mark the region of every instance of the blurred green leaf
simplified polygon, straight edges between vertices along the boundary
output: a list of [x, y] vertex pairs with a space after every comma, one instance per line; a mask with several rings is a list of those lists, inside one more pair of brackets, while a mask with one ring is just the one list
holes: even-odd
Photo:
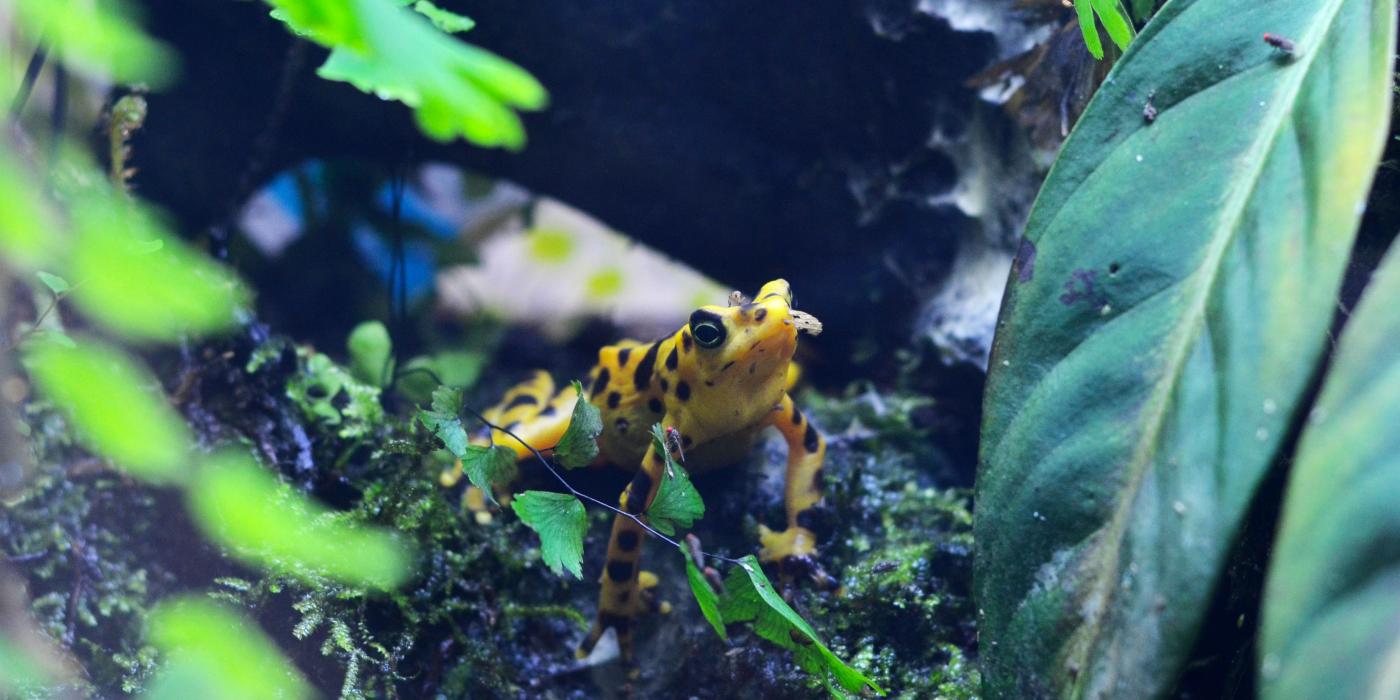
[[30, 268], [48, 264], [57, 256], [67, 238], [52, 207], [33, 182], [29, 174], [15, 158], [8, 147], [0, 147], [0, 202], [5, 202], [0, 208], [0, 250], [7, 263]]
[[573, 386], [578, 397], [573, 409], [570, 423], [555, 448], [555, 458], [568, 469], [590, 465], [598, 454], [597, 439], [603, 429], [601, 415], [598, 409], [585, 397], [582, 386], [578, 381], [573, 381]]
[[1260, 639], [1260, 697], [1269, 700], [1320, 698], [1400, 698], [1400, 503], [1400, 318], [1393, 306], [1400, 297], [1400, 245], [1392, 244], [1343, 330], [1317, 402], [1313, 406], [1293, 460], [1278, 535], [1272, 551]]
[[859, 694], [867, 686], [879, 695], [885, 692], [870, 679], [835, 656], [825, 645], [812, 627], [783, 600], [766, 577], [754, 555], [747, 555], [731, 570], [725, 581], [727, 595], [720, 603], [721, 618], [728, 623], [752, 621], [755, 632], [769, 641], [794, 652], [797, 662], [806, 672], [818, 676], [834, 695], [842, 695], [830, 682], [833, 676], [842, 689]]
[[147, 700], [184, 700], [190, 698], [217, 700], [242, 700], [252, 698], [308, 699], [314, 695], [312, 688], [267, 637], [241, 615], [226, 606], [195, 597], [184, 597], [162, 602], [150, 615], [148, 637], [160, 649], [167, 662], [145, 696]]
[[514, 497], [511, 503], [512, 508], [521, 520], [539, 534], [541, 541], [541, 556], [546, 565], [559, 576], [568, 571], [576, 578], [581, 578], [581, 563], [584, 537], [587, 527], [586, 513], [583, 505], [574, 495], [540, 491], [527, 491]]
[[175, 342], [185, 333], [201, 334], [227, 329], [234, 324], [234, 310], [248, 302], [245, 290], [227, 269], [168, 236], [150, 213], [102, 188], [93, 188], [76, 196], [71, 204], [72, 221], [78, 235], [69, 276], [76, 281], [72, 297], [83, 311], [116, 331], [138, 338]]
[[325, 46], [343, 46], [361, 50], [365, 43], [360, 15], [355, 5], [344, 0], [265, 0], [275, 8], [270, 15], [286, 24], [294, 33], [307, 37]]
[[645, 512], [649, 525], [667, 536], [675, 536], [678, 529], [690, 527], [695, 520], [703, 517], [705, 509], [703, 502], [684, 469], [675, 462], [666, 443], [664, 432], [660, 424], [653, 424], [652, 429], [652, 449], [663, 458], [665, 465], [656, 496]]
[[0, 634], [0, 697], [10, 698], [29, 697], [49, 697], [49, 680], [40, 668], [23, 648]]
[[413, 109], [421, 130], [430, 137], [444, 142], [460, 135], [482, 146], [502, 146], [516, 151], [524, 145], [526, 135], [513, 109], [535, 110], [544, 107], [548, 94], [528, 72], [496, 55], [443, 34], [417, 13], [406, 11], [382, 0], [351, 0], [362, 23], [366, 41], [363, 49], [329, 42], [334, 51], [317, 73], [324, 78], [348, 82], [366, 92], [402, 102]]
[[473, 351], [447, 351], [428, 356], [417, 356], [404, 363], [403, 368], [398, 374], [396, 387], [400, 394], [413, 403], [422, 403], [430, 400], [431, 393], [441, 384], [466, 389], [475, 384], [484, 365], [484, 353]]
[[459, 455], [464, 471], [471, 483], [483, 491], [488, 499], [495, 503], [495, 487], [507, 487], [515, 478], [517, 471], [516, 455], [512, 449], [498, 445], [488, 447], [472, 445], [466, 448], [463, 454]]
[[468, 17], [442, 9], [427, 0], [419, 0], [413, 4], [413, 9], [428, 18], [430, 22], [439, 29], [448, 33], [462, 33], [470, 30], [475, 26], [475, 22]]
[[290, 488], [246, 456], [226, 452], [211, 458], [202, 467], [189, 495], [196, 522], [214, 539], [228, 546], [235, 555], [257, 565], [312, 580], [321, 575], [350, 584], [388, 590], [397, 587], [409, 574], [410, 557], [406, 546], [386, 531], [371, 529], [349, 521], [346, 515], [332, 512]]
[[1146, 21], [1150, 18], [1156, 7], [1157, 0], [1132, 0], [1131, 9], [1134, 19], [1141, 23]]
[[153, 482], [178, 481], [187, 476], [184, 466], [191, 437], [183, 421], [159, 394], [159, 383], [133, 360], [120, 351], [93, 341], [83, 341], [72, 348], [56, 342], [32, 342], [27, 344], [26, 365], [42, 393], [69, 416], [77, 433], [86, 445], [134, 475]]
[[350, 358], [350, 369], [353, 375], [362, 382], [375, 386], [382, 386], [392, 374], [393, 369], [390, 363], [392, 352], [392, 343], [387, 328], [380, 321], [368, 321], [359, 324], [353, 329], [347, 340], [347, 347]]
[[138, 27], [129, 4], [116, 0], [93, 2], [78, 0], [18, 0], [15, 17], [29, 38], [59, 49], [54, 53], [66, 64], [91, 77], [112, 79], [121, 83], [142, 83], [155, 89], [169, 84], [175, 76], [178, 56], [162, 44], [145, 35]]
[[728, 641], [724, 620], [720, 612], [719, 599], [702, 572], [682, 545], [680, 550], [685, 562], [688, 583], [705, 619], [709, 622], [721, 639]]
[[61, 277], [44, 271], [36, 271], [36, 276], [56, 297], [69, 291], [71, 287], [67, 281]]

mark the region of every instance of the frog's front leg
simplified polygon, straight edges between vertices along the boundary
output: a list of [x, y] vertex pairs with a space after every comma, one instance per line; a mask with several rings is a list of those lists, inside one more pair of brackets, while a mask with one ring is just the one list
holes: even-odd
[[788, 451], [785, 489], [786, 529], [778, 533], [760, 525], [761, 550], [760, 561], [777, 563], [784, 572], [812, 572], [818, 570], [813, 556], [817, 539], [812, 529], [822, 498], [822, 468], [825, 451], [824, 438], [797, 407], [789, 395], [785, 393], [767, 421], [779, 430], [785, 439]]
[[[607, 628], [615, 628], [622, 658], [629, 664], [633, 659], [632, 631], [634, 619], [649, 606], [643, 595], [648, 584], [655, 585], [654, 576], [641, 581], [640, 560], [646, 532], [636, 521], [618, 514], [614, 519], [602, 578], [597, 617], [588, 636], [576, 651], [580, 659], [587, 656]], [[640, 468], [622, 494], [618, 506], [628, 513], [639, 516], [649, 507], [657, 492], [665, 462], [649, 447]]]

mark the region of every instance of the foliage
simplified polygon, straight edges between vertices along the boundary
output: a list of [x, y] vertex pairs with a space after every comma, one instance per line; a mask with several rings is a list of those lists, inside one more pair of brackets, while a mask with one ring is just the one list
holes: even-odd
[[516, 454], [512, 449], [499, 445], [493, 446], [469, 446], [458, 456], [461, 460], [463, 469], [471, 484], [482, 490], [488, 499], [495, 501], [495, 489], [507, 487], [514, 479], [517, 472]]
[[418, 421], [426, 428], [458, 459], [465, 459], [468, 449], [468, 437], [466, 429], [462, 422], [460, 414], [462, 407], [462, 393], [460, 389], [448, 386], [440, 386], [432, 392], [432, 409], [418, 411]]
[[1095, 59], [1103, 60], [1104, 53], [1096, 20], [1101, 23], [1119, 50], [1126, 50], [1134, 35], [1131, 23], [1127, 20], [1120, 4], [1120, 0], [1074, 0], [1074, 6], [1086, 46]]
[[1396, 620], [1400, 618], [1400, 557], [1395, 543], [1400, 540], [1400, 519], [1395, 501], [1400, 485], [1400, 369], [1400, 317], [1393, 312], [1394, 299], [1400, 298], [1400, 248], [1393, 244], [1346, 327], [1317, 403], [1312, 409], [1295, 458], [1269, 574], [1261, 639], [1262, 698], [1358, 697], [1392, 697], [1400, 692], [1400, 660], [1395, 656]]
[[585, 398], [582, 386], [578, 381], [573, 381], [573, 387], [577, 396], [569, 425], [556, 446], [554, 452], [559, 462], [570, 469], [589, 465], [598, 455], [597, 437], [602, 433], [603, 428], [600, 410]]
[[[977, 491], [978, 590], [986, 693], [1161, 696], [1177, 682], [1247, 510], [1282, 446], [1325, 349], [1341, 276], [1381, 148], [1389, 110], [1395, 3], [1346, 0], [1304, 5], [1262, 4], [1244, 16], [1230, 0], [1183, 0], [1167, 3], [1123, 56], [1071, 135], [1038, 198], [1008, 284], [988, 380]], [[1297, 49], [1288, 53], [1259, 40], [1265, 31], [1291, 38]], [[1145, 120], [1141, 105], [1149, 93], [1160, 115]]]
[[393, 373], [392, 356], [392, 345], [387, 328], [380, 321], [369, 321], [357, 325], [352, 331], [347, 340], [351, 374], [360, 382], [373, 386], [382, 387]]
[[685, 561], [686, 577], [691, 591], [703, 616], [722, 640], [729, 641], [720, 609], [720, 601], [699, 567], [703, 562], [696, 563], [682, 546], [680, 550]]
[[470, 20], [444, 12], [427, 2], [416, 3], [413, 13], [388, 0], [269, 0], [278, 10], [273, 13], [293, 30], [333, 50], [318, 72], [323, 78], [348, 82], [362, 91], [401, 102], [413, 109], [420, 129], [431, 138], [446, 141], [461, 136], [479, 145], [519, 150], [525, 142], [524, 128], [514, 110], [538, 110], [547, 102], [547, 92], [531, 75], [514, 64], [480, 48], [454, 40], [443, 31], [466, 31]]
[[51, 44], [62, 46], [64, 62], [87, 76], [100, 79], [114, 79], [121, 82], [142, 82], [153, 87], [162, 87], [173, 79], [177, 59], [168, 48], [147, 36], [136, 28], [131, 9], [127, 2], [114, 0], [100, 3], [83, 2], [79, 0], [19, 0], [15, 4], [17, 21], [27, 35], [42, 38]]
[[756, 632], [765, 639], [794, 652], [798, 663], [805, 671], [819, 677], [833, 695], [842, 695], [829, 681], [833, 676], [841, 688], [851, 692], [860, 692], [867, 686], [878, 694], [884, 694], [881, 688], [858, 671], [837, 658], [823, 642], [812, 627], [776, 592], [753, 555], [748, 555], [737, 563], [726, 579], [727, 596], [721, 601], [719, 612], [726, 622], [752, 621]]
[[[119, 351], [94, 341], [85, 341], [72, 348], [56, 343], [37, 344], [28, 354], [27, 363], [34, 379], [46, 396], [65, 411], [77, 432], [91, 449], [107, 456], [134, 475], [155, 482], [182, 481], [187, 475], [187, 447], [190, 436], [182, 420], [162, 399], [154, 395], [150, 388], [159, 385], [146, 371]], [[123, 410], [113, 411], [112, 406], [121, 406]]]
[[574, 495], [539, 491], [527, 491], [516, 496], [511, 503], [512, 508], [520, 519], [539, 534], [541, 541], [541, 555], [546, 564], [557, 574], [561, 574], [566, 570], [576, 578], [582, 578], [581, 565], [583, 549], [583, 538], [587, 528], [587, 519], [583, 505]]
[[[328, 577], [353, 585], [384, 589], [397, 588], [408, 575], [410, 560], [405, 547], [386, 532], [368, 530], [305, 499], [247, 458], [229, 452], [206, 461], [190, 491], [190, 507], [196, 521], [212, 539], [224, 543], [235, 555], [268, 569], [303, 577]], [[355, 552], [353, 557], [344, 556], [346, 552]]]
[[298, 357], [306, 366], [306, 370], [287, 385], [286, 393], [309, 420], [336, 427], [338, 435], [343, 438], [362, 438], [371, 435], [384, 420], [379, 387], [357, 381], [348, 370], [338, 365], [326, 355], [298, 349]]
[[665, 535], [674, 536], [678, 530], [690, 527], [694, 521], [704, 516], [705, 509], [701, 497], [692, 484], [686, 472], [675, 460], [671, 453], [660, 424], [653, 424], [652, 429], [652, 450], [663, 459], [665, 464], [655, 498], [645, 512], [648, 523], [655, 529]]
[[150, 638], [168, 657], [168, 662], [145, 697], [151, 700], [174, 700], [193, 697], [229, 700], [244, 698], [308, 698], [312, 696], [311, 688], [290, 665], [271, 641], [257, 631], [248, 629], [239, 615], [223, 606], [196, 598], [176, 598], [164, 603], [154, 611], [150, 620]]

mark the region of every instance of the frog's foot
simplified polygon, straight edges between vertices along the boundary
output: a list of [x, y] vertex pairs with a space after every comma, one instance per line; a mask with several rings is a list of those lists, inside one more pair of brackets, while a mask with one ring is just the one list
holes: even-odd
[[763, 564], [775, 564], [784, 580], [809, 578], [820, 588], [824, 589], [834, 587], [835, 579], [825, 572], [817, 561], [815, 554], [817, 537], [811, 530], [800, 526], [792, 526], [780, 532], [776, 532], [760, 524], [760, 540], [762, 547], [758, 557]]
[[588, 658], [608, 628], [613, 628], [616, 632], [620, 656], [627, 664], [632, 662], [632, 631], [635, 620], [642, 615], [654, 613], [669, 614], [673, 608], [669, 602], [656, 600], [656, 589], [660, 580], [652, 571], [642, 570], [637, 575], [635, 594], [625, 612], [621, 614], [615, 611], [602, 611], [595, 620], [588, 635], [576, 650], [576, 657], [581, 660]]

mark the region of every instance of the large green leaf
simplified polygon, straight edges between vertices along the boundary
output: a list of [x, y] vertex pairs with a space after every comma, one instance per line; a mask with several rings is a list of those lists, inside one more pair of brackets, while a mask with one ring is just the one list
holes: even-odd
[[1394, 246], [1343, 333], [1334, 362], [1302, 438], [1288, 486], [1284, 514], [1267, 586], [1262, 644], [1263, 697], [1267, 698], [1400, 698], [1400, 428], [1400, 318], [1393, 305], [1400, 296], [1400, 246]]
[[[1152, 697], [1169, 690], [1192, 643], [1246, 506], [1275, 455], [1322, 352], [1340, 278], [1381, 148], [1389, 112], [1395, 0], [1242, 3], [1237, 0], [1173, 0], [1162, 9], [1124, 55], [1083, 116], [1042, 189], [1009, 280], [988, 380], [978, 482], [976, 587], [987, 694], [994, 696]], [[1265, 31], [1294, 39], [1297, 52], [1287, 55], [1260, 40]], [[1159, 113], [1154, 122], [1142, 117], [1149, 96]]]

